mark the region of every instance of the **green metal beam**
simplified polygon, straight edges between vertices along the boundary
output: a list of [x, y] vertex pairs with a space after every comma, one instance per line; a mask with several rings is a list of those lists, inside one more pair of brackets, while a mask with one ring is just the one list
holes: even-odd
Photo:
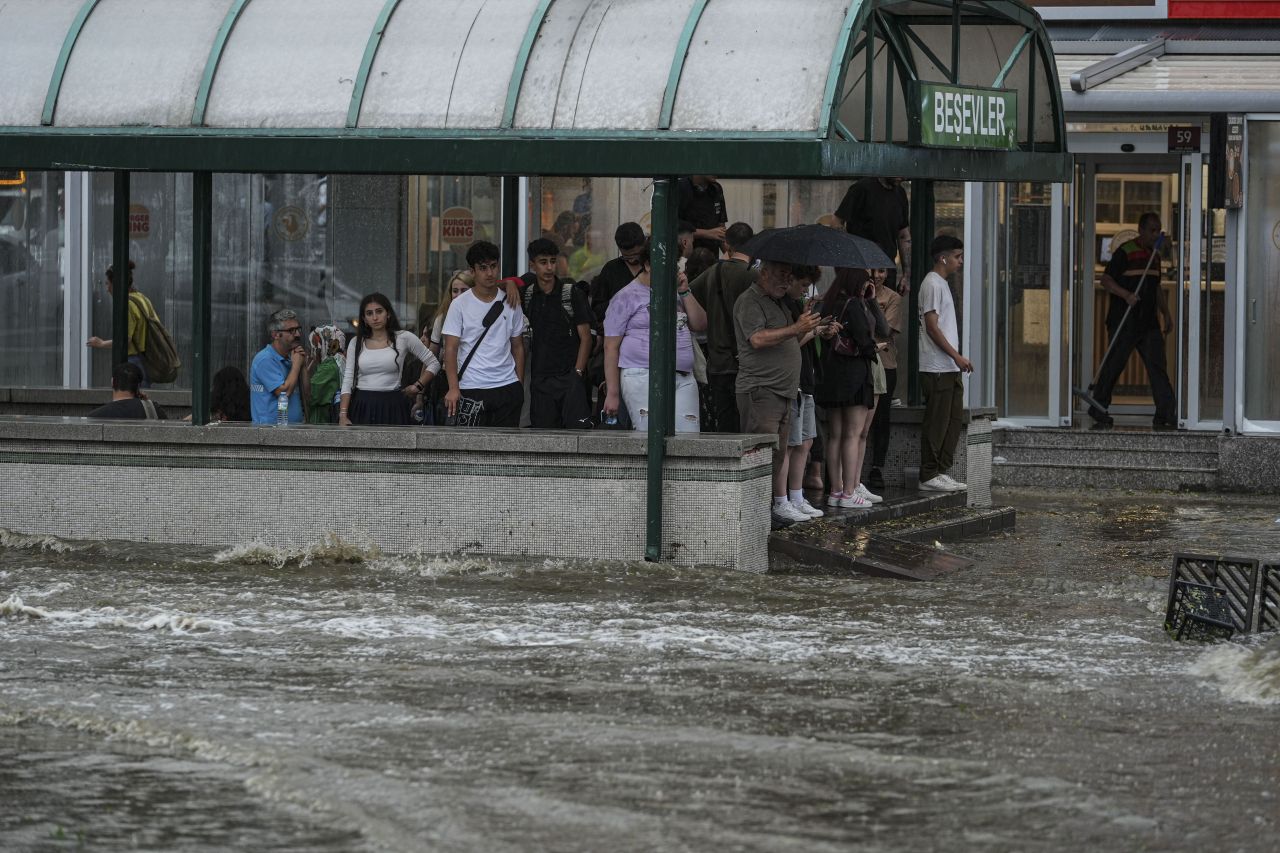
[[754, 139], [691, 134], [600, 136], [588, 134], [547, 137], [511, 132], [460, 136], [362, 131], [301, 131], [115, 128], [0, 128], [0, 167], [60, 171], [100, 171], [274, 173], [500, 175], [539, 175], [597, 177], [633, 177], [670, 172], [741, 178], [840, 178], [867, 175], [932, 177], [943, 180], [1004, 181], [1017, 180], [1070, 181], [1071, 156], [1043, 148], [1034, 158], [1026, 153], [915, 148], [911, 146], [781, 137]]
[[225, 17], [211, 47], [197, 93], [191, 123], [192, 127], [202, 127], [205, 123], [208, 101], [220, 61], [233, 29], [250, 0], [234, 0]]
[[355, 80], [346, 122], [346, 128], [357, 128], [371, 68], [390, 20], [401, 0], [385, 0], [384, 5], [369, 36], [359, 71]]
[[936, 200], [933, 181], [913, 179], [911, 185], [910, 229], [912, 234], [911, 285], [908, 297], [908, 343], [905, 355], [908, 405], [917, 406], [923, 403], [919, 375], [919, 341], [922, 325], [915, 318], [919, 318], [919, 289], [918, 284], [933, 267], [928, 248], [934, 237]]
[[853, 34], [862, 30], [866, 17], [870, 15], [874, 5], [874, 0], [865, 3], [861, 0], [851, 0], [849, 7], [837, 38], [824, 90], [821, 112], [821, 123], [818, 129], [818, 136], [823, 139], [829, 138], [839, 110], [837, 100], [847, 78], [847, 70], [854, 54]]
[[670, 129], [675, 101], [684, 66], [687, 60], [690, 45], [709, 0], [695, 0], [688, 15], [674, 54], [667, 82], [658, 127], [663, 130]]
[[85, 0], [73, 21], [66, 35], [54, 68], [47, 92], [41, 120], [42, 125], [49, 126], [53, 124], [57, 103], [67, 67], [76, 43], [88, 19], [101, 0]]
[[948, 74], [949, 65], [939, 58], [919, 36], [910, 25], [905, 24], [905, 20], [901, 30], [906, 35], [940, 72]]
[[541, 0], [531, 18], [516, 58], [508, 88], [501, 126], [503, 128], [513, 128], [520, 91], [534, 43], [548, 12], [553, 0]]
[[112, 234], [113, 281], [112, 286], [112, 366], [127, 361], [129, 344], [128, 325], [128, 298], [131, 277], [129, 273], [130, 237], [129, 211], [130, 205], [130, 174], [126, 171], [116, 171], [114, 175]]
[[866, 34], [867, 48], [865, 58], [864, 87], [865, 94], [864, 101], [864, 125], [862, 139], [868, 141], [874, 141], [874, 118], [875, 96], [874, 83], [875, 39], [877, 23], [877, 16], [873, 14], [867, 16], [866, 25]]
[[190, 366], [192, 425], [207, 424], [211, 419], [212, 295], [213, 217], [213, 173], [203, 171], [193, 174], [192, 222], [192, 355]]
[[1032, 30], [1023, 34], [1008, 57], [992, 84], [992, 88], [1000, 88], [1004, 86], [1006, 80], [1034, 36]]
[[961, 13], [961, 4], [953, 6], [952, 15], [951, 47], [952, 59], [950, 70], [950, 79], [953, 84], [959, 85], [960, 81], [959, 71], [960, 57]]
[[518, 232], [521, 207], [524, 202], [519, 193], [519, 177], [505, 175], [502, 179], [501, 198], [500, 240], [501, 252], [501, 269], [503, 277], [513, 277], [520, 274], [520, 261], [524, 253], [524, 248], [518, 244]]
[[651, 273], [650, 316], [646, 528], [646, 560], [657, 561], [662, 559], [664, 468], [666, 438], [674, 433], [676, 349], [676, 261], [678, 253], [675, 243], [678, 208], [677, 180], [673, 178], [655, 179], [652, 203]]

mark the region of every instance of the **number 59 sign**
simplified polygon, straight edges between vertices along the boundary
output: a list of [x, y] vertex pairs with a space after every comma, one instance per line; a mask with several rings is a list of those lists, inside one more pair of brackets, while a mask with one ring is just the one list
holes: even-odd
[[1168, 128], [1168, 153], [1200, 153], [1201, 131], [1200, 126], [1173, 126]]

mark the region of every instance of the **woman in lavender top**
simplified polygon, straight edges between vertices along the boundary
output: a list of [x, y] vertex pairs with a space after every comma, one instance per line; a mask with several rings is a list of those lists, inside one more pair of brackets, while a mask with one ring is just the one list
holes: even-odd
[[[620, 405], [625, 405], [635, 429], [645, 431], [648, 427], [649, 351], [651, 281], [650, 255], [647, 246], [640, 259], [641, 268], [635, 279], [610, 300], [604, 320], [607, 395], [602, 409], [607, 416], [616, 414]], [[692, 333], [706, 329], [706, 313], [689, 290], [687, 281], [682, 273], [676, 278], [677, 298], [675, 426], [677, 432], [698, 432], [700, 428], [698, 386], [693, 374], [694, 364]]]

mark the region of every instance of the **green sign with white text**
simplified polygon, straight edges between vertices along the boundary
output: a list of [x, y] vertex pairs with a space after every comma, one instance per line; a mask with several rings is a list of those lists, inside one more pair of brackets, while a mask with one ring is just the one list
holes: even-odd
[[979, 88], [922, 82], [913, 83], [913, 103], [918, 112], [911, 117], [911, 143], [924, 146], [955, 148], [1016, 150], [1018, 121], [1017, 106], [1017, 92], [1013, 90]]

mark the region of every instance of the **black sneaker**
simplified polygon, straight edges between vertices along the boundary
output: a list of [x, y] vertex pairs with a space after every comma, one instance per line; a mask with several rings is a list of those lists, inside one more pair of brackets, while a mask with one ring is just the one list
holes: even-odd
[[876, 490], [880, 490], [885, 488], [885, 484], [881, 470], [877, 467], [872, 467], [869, 472], [866, 482], [868, 488]]
[[1105, 427], [1114, 425], [1114, 418], [1104, 411], [1095, 407], [1090, 407], [1088, 411], [1089, 417], [1093, 420], [1096, 427]]
[[1161, 420], [1154, 420], [1151, 428], [1155, 431], [1173, 431], [1177, 429], [1177, 425], [1176, 424]]

